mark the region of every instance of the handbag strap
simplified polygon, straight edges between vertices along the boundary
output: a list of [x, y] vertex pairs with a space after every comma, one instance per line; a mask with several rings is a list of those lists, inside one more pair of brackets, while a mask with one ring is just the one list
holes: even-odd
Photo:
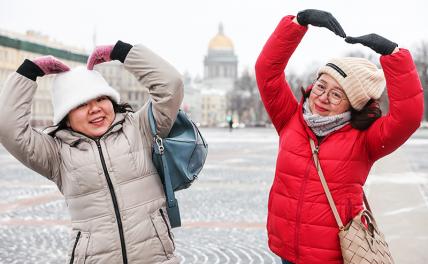
[[344, 227], [331, 194], [326, 181], [322, 170], [320, 166], [318, 155], [318, 146], [315, 146], [315, 143], [312, 138], [309, 138], [313, 156], [314, 161], [324, 190], [328, 200], [330, 206], [333, 212], [335, 218], [340, 230], [344, 230]]
[[[343, 222], [342, 222], [338, 212], [327, 183], [320, 165], [318, 154], [319, 147], [314, 145], [316, 144], [312, 138], [309, 138], [314, 160], [320, 179], [324, 190], [328, 200], [330, 206], [333, 212], [335, 218], [340, 230], [344, 229]], [[365, 208], [369, 211], [372, 216], [372, 212], [366, 196], [364, 190], [363, 191], [363, 200]]]
[[368, 202], [368, 200], [365, 194], [364, 189], [363, 192], [363, 199], [365, 208], [373, 215], [372, 211], [371, 210], [370, 206]]

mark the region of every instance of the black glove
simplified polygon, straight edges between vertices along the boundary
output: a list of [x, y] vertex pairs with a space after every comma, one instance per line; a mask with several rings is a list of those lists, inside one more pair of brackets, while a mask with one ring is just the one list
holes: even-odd
[[387, 55], [391, 54], [398, 45], [395, 43], [383, 37], [373, 33], [371, 34], [365, 35], [357, 37], [346, 37], [345, 40], [348, 43], [352, 44], [359, 43], [370, 48], [376, 52], [383, 55]]
[[337, 35], [341, 37], [346, 37], [346, 34], [337, 20], [333, 17], [331, 13], [324, 11], [313, 9], [305, 9], [307, 10], [300, 11], [297, 15], [297, 20], [299, 24], [303, 26], [307, 26], [308, 24], [319, 27], [324, 27], [328, 29]]

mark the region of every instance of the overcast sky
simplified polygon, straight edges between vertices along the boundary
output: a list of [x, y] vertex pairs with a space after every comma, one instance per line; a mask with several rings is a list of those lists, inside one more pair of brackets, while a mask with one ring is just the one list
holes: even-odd
[[[213, 1], [195, 0], [164, 0], [142, 1], [80, 0], [69, 1], [49, 0], [0, 0], [0, 28], [23, 33], [27, 30], [36, 30], [66, 44], [82, 47], [89, 51], [93, 49], [93, 35], [96, 30], [97, 44], [113, 44], [119, 39], [133, 44], [142, 43], [152, 49], [173, 64], [181, 72], [187, 71], [193, 76], [203, 73], [203, 59], [206, 54], [209, 41], [217, 32], [219, 22], [223, 22], [225, 34], [232, 39], [239, 62], [239, 72], [246, 68], [253, 70], [255, 61], [265, 42], [283, 16], [296, 13], [300, 10], [311, 8], [326, 10], [332, 13], [341, 24], [347, 34], [355, 36], [375, 32], [396, 42], [402, 47], [412, 49], [423, 40], [428, 40], [428, 3], [423, 0], [410, 0], [397, 2], [368, 0], [348, 1], [329, 1], [303, 0], [297, 1], [263, 0], [217, 0]], [[325, 29], [311, 27], [289, 64], [289, 68], [296, 71], [302, 71], [314, 64], [322, 63], [331, 57], [340, 56], [349, 51], [359, 50], [370, 51], [356, 46], [352, 46]]]

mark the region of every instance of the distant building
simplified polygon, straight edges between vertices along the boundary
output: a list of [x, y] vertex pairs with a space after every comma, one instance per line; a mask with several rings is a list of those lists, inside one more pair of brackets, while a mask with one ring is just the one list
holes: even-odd
[[204, 89], [201, 94], [202, 100], [202, 114], [201, 118], [202, 122], [201, 124], [205, 126], [211, 126], [209, 127], [218, 126], [221, 124], [226, 122], [226, 93], [219, 89]]
[[197, 88], [195, 84], [192, 80], [189, 73], [185, 72], [183, 75], [184, 89], [184, 96], [182, 106], [181, 108], [189, 115], [194, 122], [199, 123], [201, 122], [201, 112], [202, 114], [201, 107], [202, 107], [201, 90]]
[[201, 91], [202, 101], [201, 125], [216, 126], [226, 122], [226, 96], [227, 92], [233, 89], [237, 76], [238, 60], [235, 54], [232, 40], [224, 34], [223, 25], [220, 23], [217, 34], [211, 39], [208, 45], [208, 52], [204, 59], [204, 75], [202, 81], [197, 85]]
[[227, 91], [233, 89], [234, 82], [237, 78], [237, 71], [238, 61], [237, 57], [234, 53], [234, 47], [231, 39], [224, 35], [223, 25], [220, 23], [217, 35], [210, 40], [208, 47], [208, 53], [205, 57], [204, 62], [204, 82], [206, 86]]
[[[47, 55], [52, 55], [64, 61], [69, 67], [86, 64], [87, 56], [82, 49], [77, 48], [64, 45], [56, 41], [49, 40], [49, 38], [34, 31], [29, 31], [25, 34], [21, 34], [3, 31], [0, 31], [0, 92], [8, 75], [16, 70], [25, 59], [33, 59], [40, 56]], [[32, 106], [31, 124], [35, 126], [47, 126], [52, 124], [52, 118], [53, 114], [52, 109], [50, 88], [53, 78], [52, 74], [37, 80], [38, 86]]]

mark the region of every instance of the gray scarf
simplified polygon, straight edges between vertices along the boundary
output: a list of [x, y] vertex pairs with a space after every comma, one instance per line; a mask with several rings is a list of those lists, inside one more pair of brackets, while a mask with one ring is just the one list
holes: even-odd
[[310, 111], [308, 99], [306, 99], [303, 106], [303, 115], [304, 119], [313, 132], [318, 136], [325, 136], [343, 127], [350, 122], [351, 118], [351, 112], [349, 111], [343, 113], [338, 115], [328, 116], [321, 116], [317, 114], [312, 114], [311, 109]]

